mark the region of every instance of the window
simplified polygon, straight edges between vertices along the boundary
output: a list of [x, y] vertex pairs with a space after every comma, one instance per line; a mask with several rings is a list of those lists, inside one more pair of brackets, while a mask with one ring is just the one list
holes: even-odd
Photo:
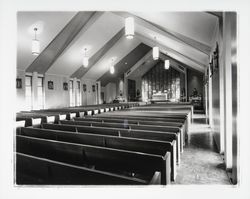
[[69, 85], [70, 100], [70, 106], [75, 106], [74, 92], [73, 89], [73, 80], [70, 80]]
[[81, 104], [81, 94], [80, 85], [80, 81], [77, 81], [76, 95], [76, 102], [77, 104], [75, 105], [80, 106]]
[[27, 110], [31, 110], [32, 108], [32, 76], [25, 76], [25, 98], [26, 108]]
[[39, 109], [43, 109], [44, 107], [44, 89], [43, 84], [44, 86], [43, 77], [38, 77], [37, 82], [37, 97], [38, 107]]

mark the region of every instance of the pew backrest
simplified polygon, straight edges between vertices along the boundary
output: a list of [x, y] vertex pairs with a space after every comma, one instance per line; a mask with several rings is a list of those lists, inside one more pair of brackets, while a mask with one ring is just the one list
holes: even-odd
[[[101, 171], [91, 168], [77, 166], [61, 162], [38, 157], [20, 153], [16, 153], [16, 184], [19, 185], [40, 184], [45, 185], [108, 185], [141, 185], [150, 183], [159, 184], [159, 174], [154, 175], [150, 182], [140, 179], [132, 177], [119, 175], [108, 172]], [[156, 180], [153, 179], [156, 178]]]
[[136, 173], [155, 173], [155, 171], [160, 171], [162, 175], [162, 184], [166, 184], [170, 183], [170, 153], [168, 153], [163, 157], [159, 155], [155, 155], [137, 152], [133, 152], [124, 150], [113, 149], [101, 147], [87, 145], [75, 144], [50, 140], [48, 140], [17, 135], [16, 138], [16, 148], [17, 152], [19, 152], [44, 158], [53, 159], [51, 160], [60, 161], [72, 164], [79, 166], [88, 165], [93, 165], [98, 168], [112, 169], [119, 169], [130, 172], [132, 171]]

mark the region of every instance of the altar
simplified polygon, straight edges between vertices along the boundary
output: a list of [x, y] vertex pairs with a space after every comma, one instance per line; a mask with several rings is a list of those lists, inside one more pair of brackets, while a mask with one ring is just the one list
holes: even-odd
[[160, 92], [153, 92], [152, 97], [150, 101], [151, 101], [151, 103], [163, 102], [167, 102], [169, 101], [167, 92], [163, 92], [159, 91]]
[[152, 99], [153, 101], [162, 100], [167, 100], [167, 93], [163, 93], [159, 92], [157, 93], [156, 93], [152, 95]]

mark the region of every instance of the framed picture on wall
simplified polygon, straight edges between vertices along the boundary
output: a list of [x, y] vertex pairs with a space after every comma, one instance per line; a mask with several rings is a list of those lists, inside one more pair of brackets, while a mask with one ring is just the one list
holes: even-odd
[[92, 85], [92, 91], [95, 92], [95, 85]]
[[53, 81], [48, 81], [48, 89], [53, 90], [54, 88]]
[[63, 90], [67, 91], [68, 89], [68, 84], [69, 83], [65, 82], [63, 84]]
[[85, 93], [87, 89], [86, 84], [83, 84], [83, 90]]
[[16, 87], [17, 89], [21, 89], [22, 87], [22, 79], [20, 78], [16, 78]]

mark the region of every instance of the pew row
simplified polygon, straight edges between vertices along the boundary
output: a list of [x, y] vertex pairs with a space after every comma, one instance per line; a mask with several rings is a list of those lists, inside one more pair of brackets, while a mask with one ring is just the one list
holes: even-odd
[[[122, 115], [114, 114], [100, 114], [102, 115], [98, 115], [97, 118], [102, 119], [117, 119], [130, 120], [139, 121], [141, 120], [149, 122], [156, 122], [154, 123], [160, 122], [164, 123], [167, 122], [182, 123], [185, 137], [183, 140], [183, 144], [185, 145], [185, 139], [186, 139], [187, 140], [189, 128], [189, 125], [186, 117], [185, 116], [177, 118], [173, 117], [170, 116], [172, 115], [165, 116], [149, 115], [151, 116], [143, 115], [128, 115], [120, 114]], [[96, 116], [92, 116], [94, 117], [84, 117], [87, 118], [96, 118]]]
[[122, 149], [132, 151], [136, 151], [144, 153], [160, 155], [165, 156], [167, 151], [171, 153], [171, 180], [174, 181], [176, 177], [176, 143], [174, 139], [172, 142], [162, 141], [158, 141], [146, 140], [137, 138], [133, 138], [119, 137], [113, 136], [88, 134], [88, 133], [84, 134], [64, 131], [58, 131], [45, 129], [31, 128], [21, 128], [19, 135], [21, 135], [39, 138], [54, 140], [73, 143], [92, 145], [96, 146], [100, 146], [109, 148]]
[[168, 152], [164, 157], [159, 155], [148, 154], [139, 152], [133, 152], [125, 150], [107, 148], [96, 146], [84, 145], [44, 139], [17, 135], [16, 138], [16, 152], [23, 153], [29, 155], [75, 165], [76, 166], [81, 166], [93, 168], [99, 170], [118, 174], [122, 175], [128, 174], [140, 178], [144, 179], [149, 179], [149, 176], [153, 177], [156, 171], [161, 172], [161, 184], [170, 184], [170, 153]]
[[[182, 128], [170, 126], [161, 126], [143, 125], [138, 125], [118, 123], [106, 123], [98, 122], [80, 121], [63, 121], [59, 122], [62, 124], [71, 125], [85, 126], [96, 127], [104, 127], [121, 129], [126, 128], [124, 129], [135, 130], [142, 130], [157, 131], [164, 132], [169, 133], [167, 132], [173, 133], [180, 134], [180, 142], [183, 143], [184, 141], [184, 133]], [[180, 151], [183, 152], [183, 144], [181, 144], [181, 146]]]
[[117, 128], [97, 127], [80, 126], [74, 125], [68, 125], [48, 124], [44, 124], [43, 123], [42, 128], [47, 129], [65, 131], [83, 133], [93, 134], [106, 135], [122, 137], [135, 138], [150, 140], [154, 140], [172, 142], [174, 139], [176, 143], [176, 161], [179, 165], [180, 161], [180, 134], [172, 133], [158, 132], [154, 131], [140, 130], [119, 129]]
[[16, 184], [19, 185], [118, 185], [116, 184], [125, 185], [139, 185], [156, 184], [160, 184], [160, 173], [157, 171], [149, 181], [133, 177], [119, 175], [108, 172], [101, 171], [91, 168], [83, 167], [57, 161], [51, 160], [45, 158], [41, 158], [21, 153], [16, 153]]

